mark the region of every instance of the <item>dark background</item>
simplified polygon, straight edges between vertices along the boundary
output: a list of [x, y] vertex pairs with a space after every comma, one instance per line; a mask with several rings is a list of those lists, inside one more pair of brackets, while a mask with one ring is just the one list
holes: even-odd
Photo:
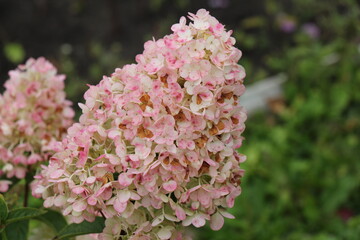
[[[68, 81], [76, 81], [69, 94], [71, 99], [79, 102], [85, 89], [85, 83], [97, 83], [104, 74], [109, 75], [115, 68], [134, 61], [136, 54], [141, 53], [143, 48], [143, 43], [153, 37], [157, 39], [171, 32], [169, 27], [189, 12], [195, 12], [200, 8], [206, 8], [229, 29], [233, 29], [240, 39], [243, 32], [254, 32], [261, 29], [262, 34], [253, 37], [267, 39], [255, 39], [250, 41], [262, 42], [261, 45], [271, 43], [278, 33], [277, 25], [277, 15], [267, 13], [265, 0], [252, 1], [204, 0], [191, 1], [187, 0], [140, 0], [128, 1], [106, 0], [102, 1], [70, 0], [57, 1], [53, 0], [0, 0], [0, 48], [4, 51], [0, 51], [0, 78], [2, 82], [6, 80], [8, 70], [15, 68], [17, 64], [30, 57], [44, 56], [53, 62], [61, 72], [68, 75]], [[237, 46], [243, 50], [245, 55], [258, 63], [256, 67], [264, 66], [262, 59], [270, 48], [262, 46], [253, 47], [247, 50], [240, 41]], [[244, 26], [243, 19], [248, 19], [248, 26]], [[284, 7], [291, 7], [292, 4], [284, 2]], [[275, 26], [263, 27], [271, 22]], [[274, 44], [272, 48], [280, 48], [279, 44]]]
[[[208, 227], [194, 231], [195, 239], [231, 240], [236, 239], [285, 239], [326, 240], [359, 239], [360, 233], [360, 46], [360, 9], [358, 1], [352, 0], [206, 0], [140, 0], [126, 1], [106, 0], [102, 1], [68, 0], [0, 0], [0, 85], [8, 78], [7, 72], [30, 57], [44, 56], [56, 65], [61, 73], [67, 74], [66, 87], [67, 95], [74, 103], [81, 102], [87, 83], [96, 84], [103, 75], [110, 75], [115, 68], [134, 61], [135, 55], [142, 52], [144, 42], [154, 37], [159, 38], [170, 33], [170, 27], [188, 12], [195, 12], [200, 8], [206, 8], [229, 29], [233, 29], [237, 47], [243, 51], [243, 58], [239, 61], [247, 70], [246, 86], [281, 72], [289, 78], [283, 87], [284, 94], [269, 101], [267, 110], [251, 115], [247, 121], [246, 140], [239, 151], [248, 155], [248, 160], [242, 166], [247, 170], [243, 183], [243, 192], [231, 212], [236, 216], [236, 220], [227, 220], [223, 229], [213, 233]], [[74, 104], [78, 114], [80, 109]]]

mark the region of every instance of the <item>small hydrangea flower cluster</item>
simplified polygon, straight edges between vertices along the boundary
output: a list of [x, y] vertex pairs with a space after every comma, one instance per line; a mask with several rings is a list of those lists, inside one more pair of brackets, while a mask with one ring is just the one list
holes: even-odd
[[201, 9], [195, 14], [190, 14], [191, 23], [187, 26], [185, 17], [181, 18], [179, 23], [172, 26], [173, 33], [161, 39], [146, 42], [144, 52], [136, 57], [137, 64], [127, 65], [117, 70], [109, 77], [105, 76], [98, 85], [90, 87], [84, 96], [87, 103], [80, 105], [83, 112], [79, 123], [74, 124], [68, 131], [68, 137], [62, 141], [62, 149], [52, 157], [49, 166], [44, 166], [34, 185], [33, 195], [45, 198], [44, 207], [60, 207], [64, 215], [70, 215], [73, 222], [93, 221], [96, 216], [106, 216], [106, 226], [99, 238], [104, 240], [123, 239], [139, 240], [162, 239], [182, 239], [179, 225], [203, 227], [208, 219], [213, 230], [221, 229], [225, 217], [232, 217], [225, 209], [234, 206], [234, 199], [241, 193], [240, 180], [244, 172], [238, 165], [246, 159], [243, 155], [237, 153], [236, 149], [240, 147], [243, 139], [241, 135], [245, 127], [246, 114], [243, 108], [238, 105], [238, 99], [245, 90], [243, 79], [245, 75], [244, 68], [237, 64], [242, 52], [234, 47], [235, 40], [229, 31], [205, 10]]
[[[57, 70], [52, 64], [43, 58], [37, 59], [29, 59], [25, 65], [21, 65], [15, 70], [9, 72], [10, 79], [5, 84], [6, 89], [2, 97], [0, 94], [0, 167], [1, 165], [0, 175], [8, 179], [14, 177], [21, 179], [25, 177], [27, 170], [31, 168], [34, 164], [47, 160], [54, 152], [58, 141], [63, 139], [66, 134], [66, 130], [71, 126], [74, 113], [71, 107], [71, 102], [65, 99], [64, 86], [64, 75], [57, 75]], [[0, 180], [0, 192], [6, 192], [11, 182], [7, 180]]]

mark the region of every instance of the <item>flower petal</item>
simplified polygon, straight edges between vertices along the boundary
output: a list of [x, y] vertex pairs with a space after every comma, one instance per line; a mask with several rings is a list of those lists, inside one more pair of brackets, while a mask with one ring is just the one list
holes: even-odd
[[224, 223], [224, 219], [222, 215], [218, 212], [216, 213], [215, 214], [211, 216], [210, 225], [211, 229], [215, 231], [217, 231], [221, 229]]

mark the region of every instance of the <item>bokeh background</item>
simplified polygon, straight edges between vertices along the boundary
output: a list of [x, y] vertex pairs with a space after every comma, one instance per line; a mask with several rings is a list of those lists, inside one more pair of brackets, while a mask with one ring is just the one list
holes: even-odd
[[[227, 220], [222, 230], [214, 232], [207, 228], [194, 230], [195, 240], [241, 240], [262, 239], [315, 240], [360, 239], [360, 6], [357, 0], [143, 0], [122, 1], [112, 0], [61, 0], [0, 0], [0, 86], [8, 78], [7, 72], [29, 57], [45, 56], [58, 67], [59, 72], [67, 75], [66, 86], [67, 96], [76, 103], [83, 101], [82, 97], [87, 88], [86, 84], [95, 84], [105, 75], [111, 74], [115, 68], [134, 61], [135, 55], [142, 52], [144, 42], [154, 37], [158, 38], [170, 33], [170, 27], [183, 15], [205, 7], [229, 29], [233, 29], [237, 47], [243, 51], [243, 58], [239, 61], [247, 70], [246, 83], [248, 87], [265, 78], [282, 73], [288, 78], [282, 86], [283, 94], [267, 100], [267, 108], [252, 114], [247, 121], [246, 140], [239, 151], [247, 155], [249, 159], [241, 166], [247, 171], [242, 183], [243, 191], [231, 212], [236, 216], [236, 220]], [[79, 109], [75, 103], [76, 109], [79, 117]]]

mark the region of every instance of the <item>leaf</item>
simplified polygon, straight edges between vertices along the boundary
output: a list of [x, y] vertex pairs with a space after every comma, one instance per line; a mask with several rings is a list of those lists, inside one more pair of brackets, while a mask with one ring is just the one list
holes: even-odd
[[6, 224], [10, 224], [15, 222], [32, 218], [37, 217], [46, 213], [46, 211], [33, 208], [19, 208], [17, 209], [11, 210], [8, 215], [8, 217], [6, 223]]
[[0, 240], [7, 240], [6, 232], [4, 231], [2, 231], [0, 235]]
[[94, 233], [101, 233], [103, 230], [105, 226], [105, 219], [100, 217], [97, 217], [94, 222], [90, 222], [84, 221], [82, 223], [78, 224], [71, 224], [67, 226], [59, 232], [59, 234], [54, 239], [58, 240], [76, 236], [89, 234]]
[[5, 233], [6, 238], [3, 237], [2, 239], [5, 240], [27, 240], [28, 231], [29, 227], [29, 221], [27, 220], [23, 220], [25, 221], [21, 221], [14, 223], [12, 223], [6, 226]]
[[4, 53], [7, 59], [14, 63], [18, 63], [22, 62], [25, 56], [25, 51], [22, 45], [18, 43], [7, 43], [4, 47]]
[[0, 194], [0, 223], [4, 223], [8, 216], [8, 208], [4, 198], [2, 194]]
[[43, 222], [55, 230], [56, 233], [60, 232], [60, 231], [66, 227], [67, 223], [63, 215], [60, 213], [56, 211], [48, 209], [46, 213], [37, 217], [36, 219]]

